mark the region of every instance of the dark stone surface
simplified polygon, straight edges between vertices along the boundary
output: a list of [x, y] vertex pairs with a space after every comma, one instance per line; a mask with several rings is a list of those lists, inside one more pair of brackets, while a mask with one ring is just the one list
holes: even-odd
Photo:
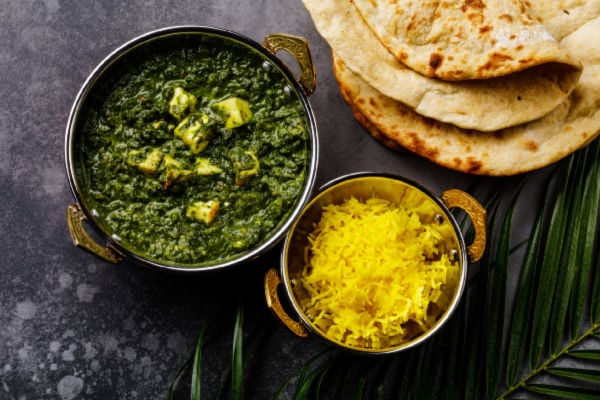
[[[169, 275], [126, 262], [115, 266], [99, 260], [72, 245], [65, 221], [66, 207], [74, 201], [68, 185], [64, 162], [64, 130], [72, 102], [88, 74], [110, 51], [135, 36], [160, 27], [185, 24], [211, 25], [235, 30], [260, 42], [268, 32], [287, 32], [308, 38], [318, 73], [317, 91], [311, 98], [319, 128], [321, 155], [316, 185], [343, 174], [364, 170], [395, 172], [420, 182], [436, 193], [451, 187], [466, 187], [473, 178], [440, 168], [412, 155], [393, 152], [372, 139], [354, 119], [340, 96], [332, 74], [329, 49], [316, 31], [300, 0], [271, 1], [267, 0], [96, 1], [84, 0], [2, 0], [0, 11], [0, 181], [3, 198], [0, 220], [0, 399], [162, 399], [176, 371], [190, 353], [201, 323], [207, 325], [207, 344], [204, 355], [204, 396], [214, 398], [230, 359], [232, 327], [238, 301], [244, 301], [246, 333], [266, 325], [268, 333], [260, 354], [253, 361], [247, 398], [270, 398], [304, 362], [326, 347], [317, 338], [296, 338], [272, 318], [264, 304], [262, 278], [267, 268], [278, 265], [278, 247], [257, 261], [223, 273], [193, 276]], [[186, 398], [184, 382], [180, 398]]]

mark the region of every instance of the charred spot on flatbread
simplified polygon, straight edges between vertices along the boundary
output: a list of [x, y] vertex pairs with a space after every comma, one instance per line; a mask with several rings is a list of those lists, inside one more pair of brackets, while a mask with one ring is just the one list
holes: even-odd
[[432, 53], [430, 56], [429, 64], [431, 68], [436, 69], [442, 64], [444, 58], [443, 55], [442, 55], [438, 53]]

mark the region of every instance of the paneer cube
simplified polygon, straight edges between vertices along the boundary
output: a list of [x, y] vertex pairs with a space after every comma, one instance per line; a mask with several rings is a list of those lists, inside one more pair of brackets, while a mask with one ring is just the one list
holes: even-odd
[[184, 120], [183, 119], [174, 130], [174, 134], [178, 137], [189, 147], [193, 154], [197, 154], [204, 150], [209, 143], [211, 132], [211, 120], [208, 115], [200, 113], [189, 114]]
[[258, 157], [251, 151], [236, 147], [230, 151], [229, 155], [233, 165], [235, 173], [235, 181], [236, 185], [241, 186], [245, 185], [249, 178], [257, 174], [260, 168], [260, 163]]
[[222, 169], [210, 163], [210, 160], [206, 158], [197, 158], [195, 163], [194, 170], [195, 175], [202, 176], [212, 175], [222, 173]]
[[249, 103], [241, 98], [233, 97], [214, 104], [214, 106], [225, 119], [225, 129], [232, 129], [243, 125], [249, 122], [253, 115], [250, 109]]
[[163, 188], [167, 189], [172, 183], [185, 181], [193, 177], [194, 173], [192, 170], [184, 168], [181, 162], [168, 155], [164, 155], [161, 167], [163, 171], [162, 178], [163, 184]]
[[175, 87], [173, 95], [169, 103], [169, 113], [178, 120], [181, 120], [184, 115], [188, 112], [194, 112], [197, 102], [197, 98], [192, 94], [186, 91], [180, 87]]
[[219, 210], [220, 205], [218, 201], [212, 200], [207, 201], [197, 201], [187, 206], [186, 211], [186, 216], [188, 217], [204, 223], [208, 225], [212, 223], [217, 214]]
[[159, 148], [155, 148], [150, 151], [146, 153], [142, 150], [132, 150], [128, 153], [127, 158], [127, 164], [136, 168], [145, 173], [154, 173], [158, 171], [163, 155]]

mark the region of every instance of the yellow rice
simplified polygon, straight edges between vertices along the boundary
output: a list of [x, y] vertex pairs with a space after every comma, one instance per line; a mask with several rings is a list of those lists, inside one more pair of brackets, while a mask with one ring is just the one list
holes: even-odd
[[304, 268], [299, 277], [304, 296], [300, 296], [301, 306], [317, 328], [329, 338], [352, 347], [379, 349], [394, 346], [409, 340], [431, 328], [452, 299], [459, 277], [459, 263], [450, 254], [450, 250], [456, 247], [452, 226], [446, 221], [441, 223], [434, 218], [437, 211], [435, 203], [429, 199], [408, 194], [400, 206], [376, 197], [363, 201], [352, 198], [339, 205], [331, 205], [324, 208], [321, 218], [310, 235]]

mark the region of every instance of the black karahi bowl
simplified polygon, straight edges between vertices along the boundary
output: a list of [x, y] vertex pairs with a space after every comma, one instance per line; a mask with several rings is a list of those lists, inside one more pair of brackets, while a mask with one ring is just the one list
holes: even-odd
[[[167, 271], [191, 272], [220, 270], [244, 263], [263, 254], [281, 239], [298, 216], [309, 199], [315, 179], [318, 159], [318, 139], [315, 119], [308, 97], [315, 88], [315, 73], [307, 42], [302, 38], [284, 34], [273, 34], [266, 37], [262, 45], [243, 35], [224, 29], [202, 26], [178, 26], [156, 30], [140, 36], [122, 45], [105, 58], [90, 74], [77, 95], [68, 119], [65, 142], [65, 159], [69, 183], [76, 202], [67, 208], [67, 221], [74, 243], [85, 250], [109, 262], [118, 263], [126, 257], [144, 265]], [[105, 87], [124, 71], [130, 71], [131, 66], [163, 52], [175, 50], [185, 57], [190, 48], [207, 45], [205, 43], [218, 43], [210, 51], [217, 54], [232, 47], [244, 49], [253, 62], [259, 62], [266, 71], [284, 81], [286, 94], [293, 99], [305, 125], [305, 156], [303, 169], [298, 175], [302, 181], [296, 195], [278, 220], [260, 240], [234, 254], [215, 254], [200, 260], [172, 260], [167, 257], [155, 256], [127, 240], [107, 222], [105, 213], [99, 211], [90, 192], [89, 180], [91, 171], [86, 170], [85, 157], [89, 157], [82, 149], [86, 134], [86, 119], [93, 115], [99, 98], [105, 96]], [[290, 53], [298, 64], [300, 72], [298, 79], [275, 54], [281, 50]], [[84, 220], [95, 233], [94, 238], [86, 231]], [[236, 182], [242, 186], [246, 183], [242, 180], [236, 174]], [[205, 228], [200, 223], [198, 229]], [[173, 240], [177, 240], [176, 233]]]

